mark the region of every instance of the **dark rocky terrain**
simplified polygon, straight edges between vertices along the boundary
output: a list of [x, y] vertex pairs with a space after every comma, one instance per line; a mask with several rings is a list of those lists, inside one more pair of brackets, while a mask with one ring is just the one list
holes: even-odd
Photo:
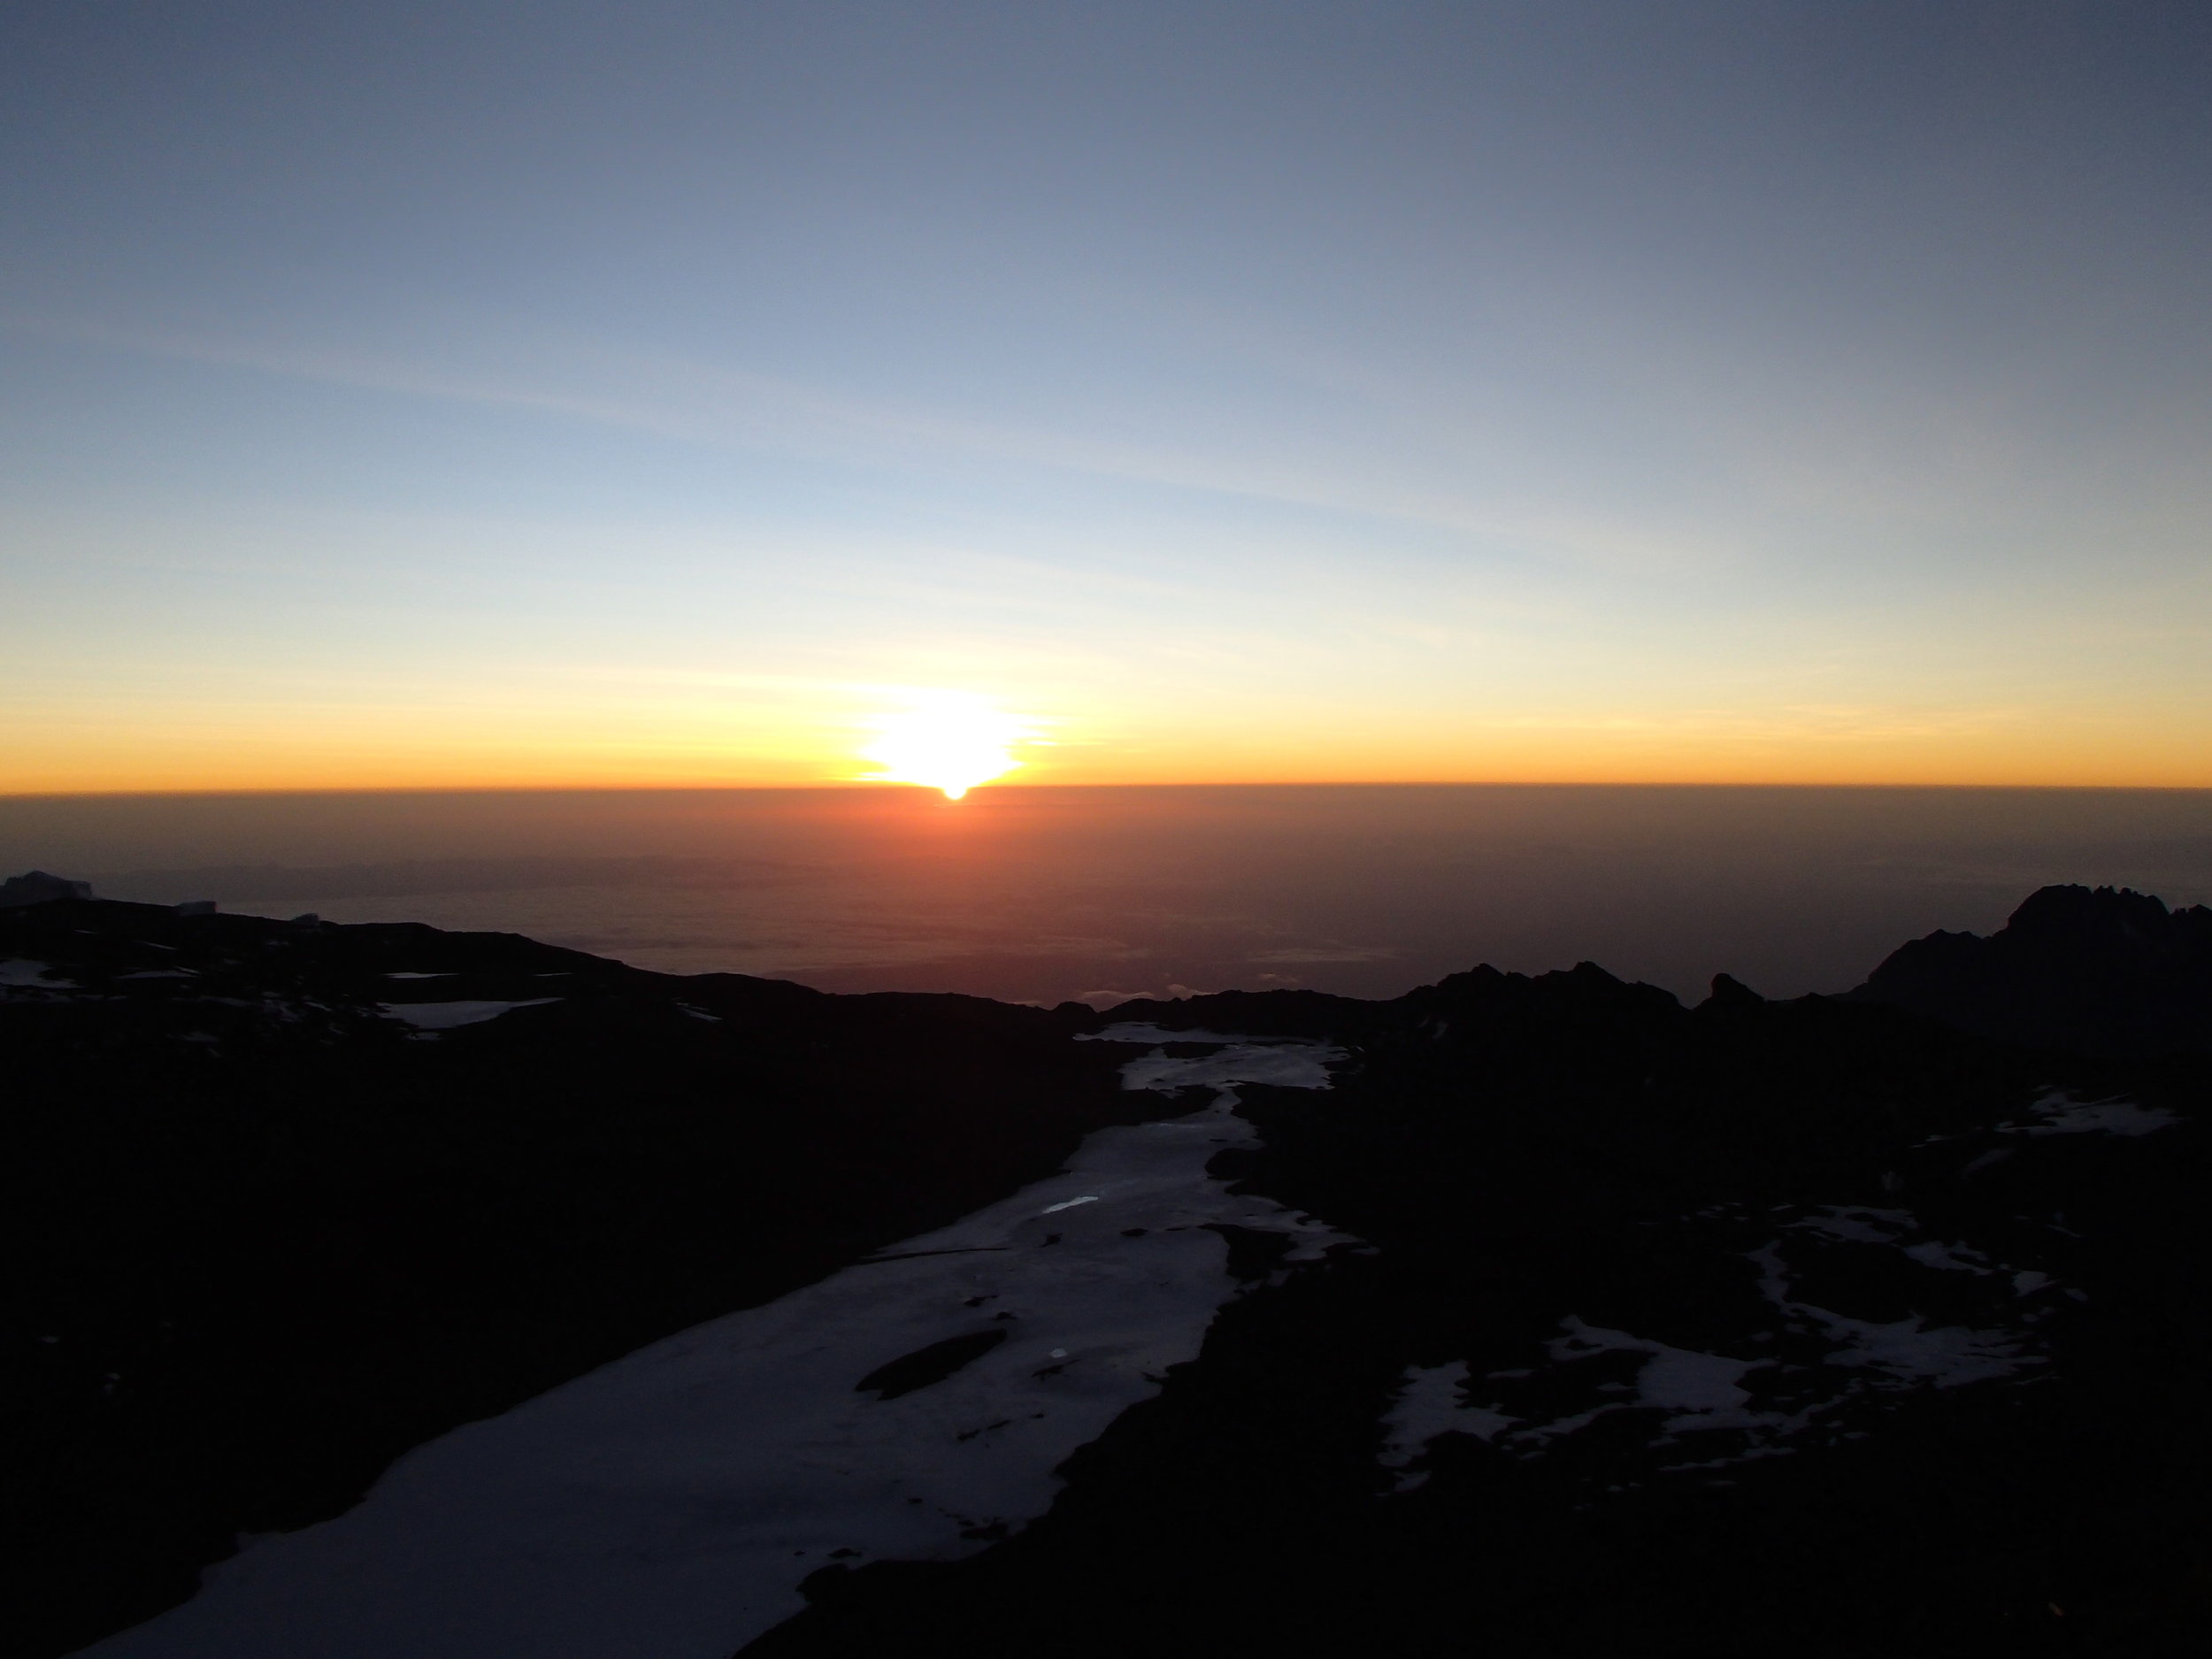
[[[292, 1529], [344, 1509], [400, 1451], [701, 1319], [773, 1297], [881, 1244], [943, 1224], [1057, 1166], [1087, 1131], [1162, 1107], [1117, 1089], [1112, 1055], [1068, 1038], [1091, 1018], [943, 995], [827, 996], [792, 985], [718, 974], [676, 979], [509, 935], [286, 922], [68, 898], [0, 910], [0, 1261], [4, 1261], [4, 1599], [19, 1653], [61, 1654], [181, 1600], [241, 1535]], [[387, 1010], [488, 1011], [511, 1010], [450, 1029], [422, 1031]]]
[[2124, 890], [2065, 886], [2041, 888], [2016, 910], [2004, 928], [1988, 938], [1942, 931], [1906, 944], [1880, 964], [1854, 995], [1921, 1012], [1992, 1038], [2091, 1055], [2155, 1056], [2181, 1047], [2212, 1050], [2212, 910], [2201, 905], [2172, 912], [2156, 897]]
[[[1090, 1127], [1179, 1110], [1116, 1091], [1114, 1045], [1069, 1041], [1113, 1020], [1191, 1033], [1160, 1052], [1208, 1054], [1225, 1033], [1328, 1040], [1345, 1052], [1327, 1092], [1246, 1083], [1238, 1093], [1260, 1140], [1218, 1154], [1214, 1173], [1365, 1242], [1291, 1263], [1272, 1235], [1229, 1238], [1246, 1289], [1217, 1315], [1199, 1354], [1071, 1459], [1050, 1513], [966, 1561], [830, 1565], [807, 1582], [812, 1608], [748, 1646], [747, 1654], [1204, 1652], [1268, 1645], [1310, 1653], [2195, 1654], [2212, 1606], [2212, 1448], [2197, 1400], [2208, 1369], [2205, 915], [2112, 890], [2045, 889], [1990, 941], [1942, 933], [1900, 950], [1853, 996], [1768, 1002], [1724, 977], [1697, 1008], [1590, 966], [1532, 978], [1479, 969], [1383, 1003], [1279, 991], [1048, 1012], [945, 997], [833, 997], [733, 976], [672, 979], [507, 937], [196, 917], [67, 897], [0, 913], [0, 956], [54, 964], [0, 1004], [9, 1069], [10, 1492], [14, 1606], [39, 1612], [35, 1652], [57, 1653], [176, 1601], [237, 1533], [296, 1526], [344, 1507], [397, 1451], [673, 1329], [772, 1295], [1048, 1171]], [[490, 1014], [428, 1036], [387, 1010], [412, 1002]]]
[[[904, 1640], [995, 1654], [1286, 1646], [1306, 1652], [1811, 1655], [2199, 1652], [2212, 1586], [2204, 1494], [2212, 1455], [2194, 1400], [2207, 1370], [2204, 1108], [2212, 1071], [2198, 1055], [2127, 1066], [1997, 1045], [1891, 1009], [1828, 998], [1770, 1004], [1724, 981], [1694, 1010], [1587, 967], [1530, 979], [1479, 971], [1370, 1010], [1332, 1094], [1241, 1089], [1266, 1144], [1237, 1171], [1244, 1183], [1381, 1247], [1294, 1272], [1225, 1309], [1200, 1359], [1074, 1459], [1053, 1514], [991, 1555], [952, 1565], [880, 1564], [817, 1578], [814, 1611], [748, 1647], [748, 1655], [850, 1654]], [[2070, 1126], [2068, 1111], [2125, 1092], [2118, 1133]], [[1412, 1434], [1393, 1448], [1393, 1409], [1425, 1394]], [[1206, 998], [1149, 1015], [1224, 1024]], [[1316, 1009], [1286, 1006], [1285, 1023], [1311, 1030]], [[1240, 1027], [1264, 1025], [1264, 1010], [1240, 998]]]

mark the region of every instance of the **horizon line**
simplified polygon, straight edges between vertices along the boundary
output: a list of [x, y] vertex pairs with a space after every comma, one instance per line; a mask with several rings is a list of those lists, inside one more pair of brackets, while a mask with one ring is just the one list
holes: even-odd
[[[1351, 789], [1578, 789], [2019, 792], [2212, 794], [2212, 783], [1937, 782], [1909, 780], [1697, 780], [1412, 779], [1409, 780], [1304, 780], [984, 783], [970, 787], [965, 800], [1019, 791]], [[806, 793], [941, 795], [935, 786], [888, 781], [835, 780], [803, 783], [587, 783], [255, 786], [0, 791], [0, 802], [293, 796], [388, 795], [796, 794]]]

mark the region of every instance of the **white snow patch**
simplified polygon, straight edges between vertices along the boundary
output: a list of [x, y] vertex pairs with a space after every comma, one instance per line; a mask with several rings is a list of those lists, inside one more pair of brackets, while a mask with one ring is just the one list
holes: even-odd
[[1494, 1408], [1471, 1404], [1461, 1396], [1469, 1380], [1469, 1365], [1462, 1360], [1433, 1367], [1409, 1366], [1406, 1371], [1402, 1392], [1384, 1418], [1385, 1443], [1378, 1462], [1383, 1469], [1402, 1471], [1394, 1489], [1399, 1493], [1412, 1490], [1427, 1480], [1427, 1471], [1408, 1471], [1408, 1468], [1433, 1440], [1448, 1432], [1463, 1432], [1490, 1443], [1520, 1421]]
[[1907, 1210], [1890, 1209], [1823, 1206], [1815, 1208], [1804, 1219], [1790, 1225], [1799, 1229], [1819, 1233], [1838, 1240], [1891, 1244], [1917, 1225], [1916, 1218]]
[[[1195, 1355], [1217, 1308], [1235, 1293], [1217, 1224], [1291, 1234], [1290, 1260], [1311, 1260], [1346, 1237], [1259, 1198], [1233, 1194], [1204, 1171], [1219, 1146], [1256, 1141], [1225, 1090], [1204, 1111], [1089, 1136], [1064, 1171], [941, 1231], [914, 1239], [764, 1307], [727, 1316], [648, 1348], [496, 1417], [465, 1426], [405, 1455], [347, 1516], [265, 1543], [210, 1571], [199, 1595], [180, 1608], [86, 1650], [102, 1659], [721, 1659], [804, 1607], [798, 1581], [846, 1549], [853, 1559], [951, 1559], [977, 1551], [1050, 1506], [1062, 1462]], [[1002, 1330], [1005, 1339], [941, 1381], [887, 1399], [855, 1385], [889, 1362], [950, 1339]]]
[[0, 962], [0, 987], [51, 989], [75, 988], [73, 981], [65, 979], [50, 979], [43, 976], [51, 971], [51, 964], [27, 958], [12, 958]]
[[1867, 1322], [1792, 1299], [1789, 1272], [1775, 1245], [1769, 1243], [1750, 1258], [1762, 1269], [1762, 1290], [1785, 1315], [1807, 1320], [1842, 1345], [1824, 1356], [1824, 1364], [1879, 1371], [1903, 1386], [1926, 1382], [1943, 1388], [2012, 1375], [2043, 1362], [2022, 1352], [2020, 1333], [1954, 1326], [1929, 1326], [1919, 1315], [1897, 1322]]
[[[1826, 1346], [1814, 1364], [1789, 1363], [1783, 1356], [1745, 1358], [1687, 1348], [1569, 1316], [1547, 1347], [1554, 1366], [1563, 1368], [1610, 1353], [1642, 1356], [1630, 1381], [1600, 1381], [1583, 1394], [1608, 1396], [1579, 1410], [1542, 1421], [1506, 1417], [1502, 1408], [1482, 1408], [1496, 1419], [1480, 1437], [1518, 1456], [1532, 1457], [1609, 1414], [1636, 1409], [1664, 1413], [1649, 1444], [1655, 1449], [1690, 1433], [1732, 1430], [1742, 1436], [1736, 1450], [1716, 1459], [1663, 1465], [1669, 1471], [1717, 1468], [1732, 1463], [1790, 1454], [1786, 1441], [1855, 1398], [1930, 1386], [1941, 1390], [2012, 1376], [2046, 1363], [2029, 1351], [2030, 1332], [1931, 1325], [1918, 1315], [1891, 1322], [1858, 1319], [1797, 1299], [1778, 1238], [1749, 1256], [1761, 1272], [1760, 1289], [1793, 1332]], [[1780, 1226], [1832, 1243], [1886, 1245], [1926, 1268], [2008, 1277], [2016, 1297], [2028, 1296], [2052, 1282], [2036, 1269], [2016, 1271], [1964, 1245], [1935, 1241], [1905, 1244], [1920, 1225], [1908, 1210], [1824, 1205]], [[1444, 1416], [1463, 1377], [1408, 1372], [1407, 1394], [1390, 1417], [1385, 1466], [1402, 1469], [1417, 1455], [1417, 1431], [1432, 1437], [1455, 1426], [1479, 1432]], [[1755, 1409], [1745, 1379], [1760, 1371], [1774, 1371], [1791, 1409]], [[1492, 1379], [1527, 1379], [1536, 1372], [1517, 1368], [1487, 1373]], [[1828, 1369], [1854, 1375], [1820, 1380]], [[1771, 1340], [1772, 1332], [1752, 1333], [1751, 1341]]]
[[1926, 1241], [1901, 1248], [1905, 1256], [1924, 1266], [1939, 1271], [1961, 1271], [1985, 1276], [1996, 1271], [1987, 1256], [1963, 1245]]
[[2017, 1340], [2008, 1333], [1950, 1326], [1928, 1327], [1919, 1317], [1886, 1324], [1858, 1320], [1811, 1309], [1832, 1337], [1845, 1340], [1848, 1345], [1827, 1356], [1826, 1363], [1841, 1366], [1876, 1368], [1906, 1382], [1929, 1381], [1939, 1389], [2009, 1376], [2039, 1362], [2022, 1356]]
[[2131, 1137], [2145, 1135], [2181, 1122], [2178, 1115], [2167, 1108], [2147, 1108], [2122, 1096], [2088, 1102], [2077, 1101], [2064, 1092], [2054, 1092], [2035, 1102], [2036, 1120], [2029, 1123], [2000, 1125], [1999, 1132], [2032, 1136], [2098, 1133]]
[[471, 1000], [416, 1003], [380, 1003], [384, 1013], [425, 1031], [443, 1031], [488, 1021], [515, 1009], [545, 1004], [563, 1000], [556, 996], [517, 1001]]
[[1962, 1244], [1928, 1240], [1906, 1245], [1899, 1241], [1920, 1227], [1913, 1214], [1903, 1210], [1824, 1206], [1814, 1209], [1804, 1219], [1787, 1225], [1793, 1230], [1812, 1232], [1839, 1241], [1870, 1243], [1891, 1246], [1918, 1264], [1936, 1271], [1963, 1271], [1983, 1276], [2005, 1270], [1985, 1254]]
[[1077, 1034], [1075, 1041], [1107, 1041], [1155, 1044], [1172, 1042], [1205, 1043], [1240, 1043], [1267, 1041], [1245, 1034], [1219, 1033], [1202, 1029], [1181, 1031], [1165, 1028], [1151, 1022], [1124, 1021], [1098, 1032]]
[[[1461, 1406], [1455, 1396], [1466, 1379], [1465, 1365], [1409, 1370], [1406, 1391], [1386, 1417], [1383, 1467], [1402, 1469], [1435, 1437], [1457, 1429], [1525, 1457], [1614, 1412], [1642, 1408], [1665, 1412], [1653, 1446], [1664, 1446], [1684, 1432], [1738, 1430], [1750, 1436], [1746, 1450], [1704, 1463], [1670, 1465], [1674, 1468], [1714, 1467], [1780, 1452], [1771, 1442], [1805, 1427], [1818, 1407], [1793, 1414], [1752, 1409], [1741, 1379], [1749, 1372], [1776, 1365], [1774, 1359], [1740, 1359], [1671, 1345], [1568, 1316], [1561, 1324], [1564, 1333], [1548, 1345], [1553, 1361], [1564, 1365], [1616, 1351], [1646, 1356], [1632, 1383], [1605, 1385], [1598, 1390], [1630, 1395], [1542, 1423], [1512, 1417], [1497, 1407]], [[1423, 1482], [1425, 1473], [1402, 1475], [1396, 1490], [1409, 1490]], [[1491, 1377], [1524, 1378], [1532, 1372], [1515, 1371], [1491, 1373]]]
[[1227, 1087], [1244, 1082], [1302, 1088], [1329, 1088], [1328, 1064], [1346, 1058], [1342, 1049], [1318, 1044], [1267, 1044], [1231, 1042], [1210, 1056], [1175, 1059], [1158, 1049], [1120, 1068], [1124, 1090], [1166, 1090], [1190, 1086]]
[[1786, 1420], [1781, 1414], [1748, 1411], [1749, 1394], [1740, 1384], [1748, 1371], [1773, 1365], [1773, 1360], [1741, 1360], [1672, 1346], [1623, 1332], [1590, 1325], [1575, 1315], [1562, 1321], [1565, 1334], [1548, 1344], [1554, 1359], [1564, 1362], [1610, 1351], [1641, 1353], [1650, 1356], [1639, 1370], [1635, 1384], [1637, 1406], [1676, 1412], [1661, 1425], [1669, 1433], [1703, 1429], [1778, 1427]]

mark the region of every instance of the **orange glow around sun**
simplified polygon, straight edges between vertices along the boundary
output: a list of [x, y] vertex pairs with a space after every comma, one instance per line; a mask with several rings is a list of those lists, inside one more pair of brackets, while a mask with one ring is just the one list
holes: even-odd
[[906, 709], [874, 718], [875, 736], [860, 752], [881, 769], [872, 780], [919, 784], [941, 789], [948, 799], [959, 800], [970, 787], [1003, 775], [1022, 764], [1011, 754], [1011, 746], [1025, 733], [1025, 723], [966, 693], [935, 692], [913, 694]]

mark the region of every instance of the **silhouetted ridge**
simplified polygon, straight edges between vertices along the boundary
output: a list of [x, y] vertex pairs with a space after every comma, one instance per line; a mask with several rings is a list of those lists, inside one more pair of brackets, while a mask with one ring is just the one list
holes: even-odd
[[1993, 1038], [2097, 1056], [2153, 1056], [2184, 1048], [2212, 1048], [2212, 910], [2200, 906], [2173, 912], [2157, 897], [2125, 889], [2071, 885], [2046, 887], [2026, 899], [1993, 936], [1939, 931], [1894, 951], [1852, 995], [1856, 1000], [1888, 1002]]
[[1303, 989], [1279, 989], [1259, 992], [1236, 990], [1199, 995], [1170, 1001], [1133, 999], [1095, 1014], [1080, 1003], [1064, 1003], [1059, 1012], [1079, 1018], [1096, 1030], [1124, 1023], [1148, 1023], [1174, 1031], [1265, 1032], [1272, 1034], [1323, 1037], [1360, 1025], [1371, 1010], [1382, 1005], [1359, 999]]
[[1708, 1002], [1701, 1006], [1709, 1008], [1751, 1008], [1763, 1005], [1765, 999], [1731, 975], [1724, 972], [1715, 975], [1711, 980]]
[[35, 870], [0, 881], [0, 909], [20, 907], [71, 898], [89, 899], [94, 895], [88, 882], [58, 877], [45, 872]]

